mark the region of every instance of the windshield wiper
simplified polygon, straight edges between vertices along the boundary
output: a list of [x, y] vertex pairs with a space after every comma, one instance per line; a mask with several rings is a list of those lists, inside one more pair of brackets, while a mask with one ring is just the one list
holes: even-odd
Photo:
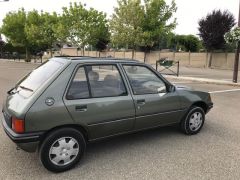
[[33, 92], [33, 90], [24, 86], [19, 86], [20, 88], [25, 90]]

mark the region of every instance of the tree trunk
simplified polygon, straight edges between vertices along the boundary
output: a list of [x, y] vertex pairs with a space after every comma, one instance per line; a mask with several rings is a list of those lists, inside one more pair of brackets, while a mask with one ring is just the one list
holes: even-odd
[[145, 50], [144, 53], [144, 63], [146, 63], [147, 50]]
[[52, 59], [53, 56], [53, 52], [51, 47], [50, 49], [50, 56]]
[[0, 56], [2, 59], [3, 55], [3, 47], [1, 47], [1, 56]]
[[27, 46], [25, 49], [26, 55], [25, 60], [26, 62], [30, 62], [31, 61], [30, 54]]
[[211, 51], [210, 54], [210, 56], [208, 64], [208, 68], [211, 68], [212, 62], [212, 55], [213, 51]]
[[135, 49], [133, 47], [132, 52], [132, 59], [134, 59], [134, 55]]
[[82, 53], [83, 51], [82, 56], [85, 56], [85, 47], [84, 49], [85, 46], [82, 47]]

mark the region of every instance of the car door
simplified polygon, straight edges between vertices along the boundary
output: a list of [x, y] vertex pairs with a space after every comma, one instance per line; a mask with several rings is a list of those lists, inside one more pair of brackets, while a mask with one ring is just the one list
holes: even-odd
[[147, 128], [175, 123], [175, 122], [179, 121], [179, 117], [181, 117], [183, 112], [180, 109], [180, 101], [178, 95], [176, 91], [172, 92], [167, 92], [166, 84], [150, 67], [143, 65], [123, 65], [123, 68], [129, 81], [132, 91], [136, 109], [136, 118], [135, 129], [143, 129]]
[[132, 130], [133, 128], [135, 117], [135, 110], [133, 101], [131, 96], [128, 92], [121, 74], [117, 65], [111, 64], [96, 64], [90, 65], [81, 66], [77, 69], [75, 74], [69, 86], [68, 90], [66, 94], [65, 103], [75, 122], [82, 125], [86, 126], [88, 130], [90, 135], [89, 139], [96, 139], [107, 136], [118, 134]]

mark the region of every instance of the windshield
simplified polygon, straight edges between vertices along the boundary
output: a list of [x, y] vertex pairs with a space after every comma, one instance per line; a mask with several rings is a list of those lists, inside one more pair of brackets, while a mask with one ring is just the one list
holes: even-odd
[[59, 70], [64, 64], [60, 62], [51, 60], [44, 63], [36, 69], [34, 70], [26, 76], [18, 83], [16, 87], [16, 91], [20, 93], [19, 94], [25, 97], [29, 97], [30, 96], [43, 84]]

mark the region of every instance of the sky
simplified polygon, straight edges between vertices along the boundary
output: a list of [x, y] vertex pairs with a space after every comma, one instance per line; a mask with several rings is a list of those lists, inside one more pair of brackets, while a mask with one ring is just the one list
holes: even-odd
[[[191, 34], [198, 35], [198, 20], [205, 16], [210, 12], [215, 9], [228, 10], [234, 14], [236, 20], [237, 20], [238, 14], [239, 0], [175, 0], [177, 5], [178, 9], [174, 16], [177, 20], [178, 25], [174, 31], [178, 34]], [[10, 0], [7, 2], [1, 2], [5, 0], [0, 0], [0, 25], [2, 24], [2, 20], [9, 11], [17, 11], [18, 9], [23, 7], [27, 11], [34, 9], [39, 10], [50, 12], [57, 11], [55, 12], [61, 13], [62, 7], [67, 7], [70, 2], [79, 2], [86, 3], [86, 7], [92, 7], [100, 11], [106, 12], [109, 18], [114, 11], [113, 9], [117, 6], [117, 0]], [[166, 0], [166, 2], [170, 4], [171, 0]]]

